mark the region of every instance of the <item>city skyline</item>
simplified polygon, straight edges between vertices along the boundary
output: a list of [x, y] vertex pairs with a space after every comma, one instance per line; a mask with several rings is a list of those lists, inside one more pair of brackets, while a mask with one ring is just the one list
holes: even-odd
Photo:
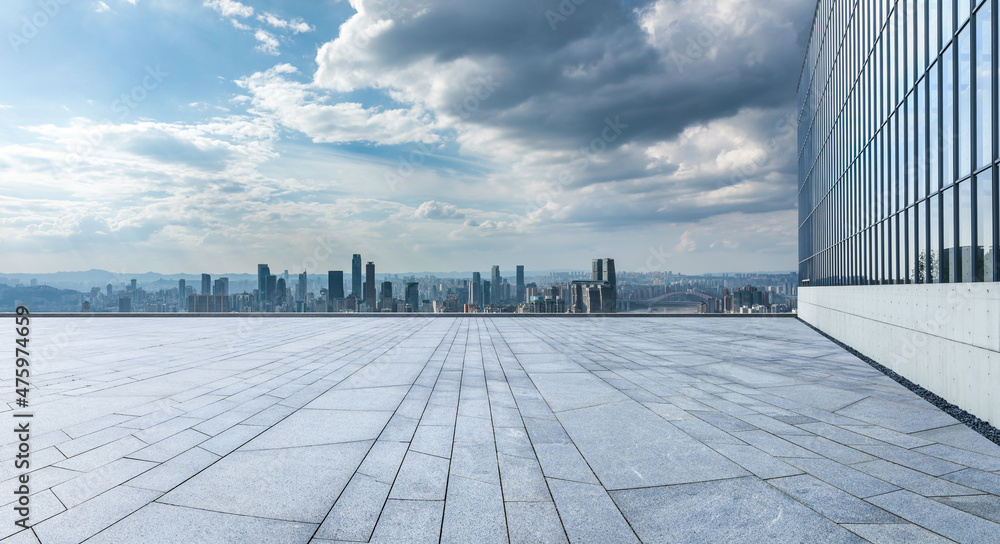
[[[33, 277], [28, 287], [18, 279], [0, 277], [0, 305], [32, 303], [40, 311], [118, 312], [123, 313], [325, 313], [362, 312], [487, 313], [605, 313], [655, 311], [673, 313], [785, 313], [795, 310], [796, 273], [687, 276], [664, 272], [619, 272], [612, 257], [593, 259], [590, 271], [540, 273], [516, 264], [512, 270], [493, 265], [486, 280], [481, 272], [444, 276], [408, 274], [375, 274], [375, 262], [366, 262], [364, 275], [353, 272], [347, 279], [342, 269], [291, 274], [267, 263], [258, 263], [256, 276], [244, 273], [215, 276], [205, 272], [191, 278], [197, 287], [187, 286], [186, 278], [147, 275], [141, 284], [135, 276], [125, 282], [108, 277], [60, 283], [71, 290], [60, 291]], [[775, 297], [740, 298], [743, 290], [774, 293]], [[361, 297], [347, 286], [364, 285]], [[352, 255], [352, 266], [362, 255]]]
[[[0, 90], [0, 199], [6, 213], [0, 228], [0, 253], [13, 256], [4, 272], [53, 272], [63, 270], [210, 270], [221, 260], [240, 270], [262, 262], [302, 263], [318, 250], [346, 253], [361, 240], [371, 244], [367, 255], [386, 270], [460, 270], [463, 262], [516, 262], [538, 270], [585, 255], [615, 253], [621, 268], [642, 268], [652, 254], [672, 256], [660, 269], [693, 273], [796, 268], [794, 92], [813, 6], [787, 0], [763, 5], [717, 0], [706, 2], [661, 0], [622, 4], [582, 3], [563, 15], [559, 2], [505, 6], [428, 3], [423, 14], [401, 5], [391, 10], [368, 0], [289, 5], [236, 0], [107, 1], [58, 4], [57, 12], [48, 16], [33, 2], [0, 5], [0, 20], [8, 22], [0, 71], [33, 76]], [[444, 32], [465, 25], [474, 32]], [[116, 63], [94, 63], [114, 55]]]

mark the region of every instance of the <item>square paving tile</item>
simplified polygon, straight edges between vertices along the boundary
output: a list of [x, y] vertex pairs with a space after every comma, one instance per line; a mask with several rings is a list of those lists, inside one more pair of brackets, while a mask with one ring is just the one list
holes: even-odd
[[[78, 326], [70, 349], [34, 377], [33, 399], [39, 407], [31, 473], [36, 531], [1, 531], [5, 543], [120, 542], [244, 543], [427, 542], [593, 543], [662, 542], [1000, 542], [1000, 449], [794, 319], [639, 318], [595, 319], [438, 315], [434, 316], [317, 319], [291, 316], [262, 320], [240, 342], [218, 343], [235, 331], [232, 318], [37, 318], [32, 334], [40, 344], [60, 334], [68, 321]], [[13, 489], [17, 472], [8, 458], [0, 471], [0, 487]], [[10, 517], [13, 497], [1, 502]]]

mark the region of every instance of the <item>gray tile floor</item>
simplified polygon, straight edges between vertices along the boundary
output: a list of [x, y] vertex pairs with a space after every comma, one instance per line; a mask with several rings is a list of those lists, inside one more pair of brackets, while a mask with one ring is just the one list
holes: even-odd
[[[33, 324], [31, 530], [15, 533], [12, 505], [15, 471], [12, 433], [1, 434], [4, 542], [196, 542], [483, 542], [1000, 542], [1000, 449], [800, 323], [789, 319], [575, 319], [569, 318], [265, 319], [37, 319]], [[7, 371], [1, 389], [14, 401]]]

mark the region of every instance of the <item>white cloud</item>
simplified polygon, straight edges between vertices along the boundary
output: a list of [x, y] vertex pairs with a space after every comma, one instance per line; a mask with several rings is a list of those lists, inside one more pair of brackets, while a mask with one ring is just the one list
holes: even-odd
[[465, 215], [455, 206], [451, 204], [434, 201], [427, 201], [420, 205], [414, 213], [417, 218], [428, 219], [464, 219]]
[[96, 1], [93, 6], [95, 12], [99, 13], [103, 13], [112, 10], [105, 2], [101, 1]]
[[251, 17], [255, 10], [251, 7], [234, 0], [205, 0], [203, 5], [213, 9], [225, 17]]
[[413, 142], [433, 143], [440, 139], [433, 131], [433, 120], [420, 108], [401, 109], [365, 108], [362, 104], [351, 102], [329, 104], [325, 90], [310, 84], [304, 84], [289, 80], [287, 76], [297, 73], [297, 69], [287, 63], [236, 81], [250, 93], [254, 110], [275, 120], [285, 126], [304, 133], [316, 142], [335, 143], [363, 141], [386, 145], [392, 145]]
[[232, 18], [234, 19], [230, 19], [230, 23], [231, 23], [233, 27], [239, 30], [247, 31], [251, 30], [251, 27], [247, 25], [242, 23], [238, 19]]
[[681, 236], [678, 244], [675, 246], [674, 251], [680, 253], [686, 253], [693, 252], [697, 246], [696, 241], [694, 240], [690, 231], [686, 229]]
[[266, 12], [257, 15], [258, 21], [265, 23], [275, 28], [291, 30], [295, 34], [312, 31], [315, 29], [301, 19], [285, 20], [273, 14]]
[[257, 29], [254, 36], [257, 41], [259, 42], [255, 49], [260, 52], [271, 55], [279, 55], [278, 47], [280, 45], [278, 40], [270, 33], [262, 29]]

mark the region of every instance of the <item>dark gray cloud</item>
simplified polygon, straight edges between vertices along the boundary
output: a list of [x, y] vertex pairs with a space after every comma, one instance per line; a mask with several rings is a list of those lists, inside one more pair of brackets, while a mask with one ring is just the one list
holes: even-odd
[[[364, 49], [350, 45], [355, 36], [341, 33], [342, 46], [329, 44], [319, 53], [319, 83], [335, 83], [345, 75], [342, 70], [369, 71], [379, 86], [418, 89], [425, 85], [412, 70], [423, 63], [446, 69], [442, 74], [426, 73], [425, 78], [461, 74], [454, 66], [469, 62], [501, 83], [467, 113], [462, 122], [503, 130], [508, 137], [539, 146], [571, 145], [601, 131], [606, 117], [619, 117], [630, 126], [625, 136], [608, 145], [669, 139], [692, 124], [732, 115], [744, 108], [771, 108], [791, 105], [813, 9], [809, 2], [782, 0], [767, 3], [718, 0], [697, 1], [585, 2], [527, 1], [488, 3], [442, 0], [389, 10], [390, 2], [361, 2], [367, 13], [385, 16], [394, 24], [365, 43]], [[446, 81], [439, 97], [426, 97], [438, 111], [465, 103], [477, 90], [477, 79]], [[378, 23], [378, 15], [359, 15], [358, 36]], [[346, 56], [351, 62], [345, 67], [341, 62]]]

